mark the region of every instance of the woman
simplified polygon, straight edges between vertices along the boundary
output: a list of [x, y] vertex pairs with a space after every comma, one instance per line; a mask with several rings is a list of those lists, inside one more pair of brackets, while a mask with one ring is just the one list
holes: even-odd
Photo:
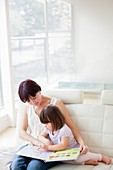
[[[88, 148], [85, 144], [77, 128], [74, 124], [69, 115], [67, 110], [62, 101], [53, 97], [49, 97], [42, 94], [41, 93], [41, 88], [35, 81], [28, 79], [20, 83], [19, 87], [18, 92], [20, 99], [22, 102], [27, 103], [26, 108], [21, 114], [19, 117], [19, 137], [25, 141], [30, 142], [34, 145], [39, 146], [40, 137], [39, 135], [43, 128], [42, 124], [39, 119], [40, 113], [45, 106], [49, 104], [51, 104], [55, 105], [60, 109], [63, 114], [67, 125], [69, 126], [73, 133], [77, 141], [80, 145], [81, 149], [81, 154], [83, 154], [87, 153], [88, 149]], [[58, 164], [58, 162], [45, 163], [42, 161], [31, 158], [24, 157], [16, 155], [15, 156], [10, 166], [10, 170], [32, 170], [30, 169], [36, 170], [40, 169], [45, 170], [49, 169], [49, 168], [54, 166]]]

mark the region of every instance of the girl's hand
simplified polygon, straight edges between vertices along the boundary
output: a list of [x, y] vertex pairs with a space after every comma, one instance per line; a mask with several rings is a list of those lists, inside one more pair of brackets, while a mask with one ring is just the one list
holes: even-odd
[[82, 154], [86, 154], [89, 150], [88, 146], [86, 145], [81, 145], [80, 148], [80, 153]]
[[40, 148], [46, 150], [48, 150], [48, 146], [45, 144], [40, 144]]

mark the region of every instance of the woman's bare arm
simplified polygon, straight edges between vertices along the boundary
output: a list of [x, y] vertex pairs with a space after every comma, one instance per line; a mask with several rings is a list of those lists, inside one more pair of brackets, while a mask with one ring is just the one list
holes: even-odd
[[81, 155], [83, 153], [87, 153], [88, 149], [87, 145], [85, 143], [82, 138], [80, 133], [78, 129], [75, 125], [70, 116], [67, 109], [61, 100], [58, 100], [56, 106], [57, 104], [57, 108], [58, 106], [65, 118], [66, 124], [69, 126], [73, 133], [75, 137], [75, 138], [77, 141], [81, 146]]
[[20, 110], [19, 113], [17, 120], [18, 119], [17, 127], [18, 125], [17, 130], [18, 128], [19, 137], [23, 140], [31, 142], [33, 145], [39, 146], [39, 143], [40, 141], [32, 136], [27, 132], [28, 126], [28, 120], [27, 109], [22, 109], [24, 110]]

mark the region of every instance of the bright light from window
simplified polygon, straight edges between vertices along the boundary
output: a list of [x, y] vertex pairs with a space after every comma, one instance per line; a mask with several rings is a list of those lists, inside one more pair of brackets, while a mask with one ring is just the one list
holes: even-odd
[[43, 86], [51, 82], [55, 81], [68, 74], [73, 71], [72, 48], [71, 25], [71, 4], [63, 1], [49, 0], [33, 0], [35, 1], [27, 0], [10, 0], [10, 16], [12, 48], [12, 53], [13, 69], [15, 85], [15, 93], [17, 97], [18, 84], [25, 79], [30, 78], [36, 80], [39, 84]]

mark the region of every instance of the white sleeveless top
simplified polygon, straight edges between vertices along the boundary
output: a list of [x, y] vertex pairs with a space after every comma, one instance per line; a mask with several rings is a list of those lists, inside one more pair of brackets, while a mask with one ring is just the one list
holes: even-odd
[[[40, 133], [41, 132], [42, 132], [44, 126], [40, 121], [40, 120], [38, 116], [35, 112], [33, 106], [29, 105], [28, 105], [27, 109], [28, 117], [28, 132], [34, 137], [38, 137]], [[53, 97], [52, 98], [50, 104], [56, 105], [56, 103], [58, 99]]]

